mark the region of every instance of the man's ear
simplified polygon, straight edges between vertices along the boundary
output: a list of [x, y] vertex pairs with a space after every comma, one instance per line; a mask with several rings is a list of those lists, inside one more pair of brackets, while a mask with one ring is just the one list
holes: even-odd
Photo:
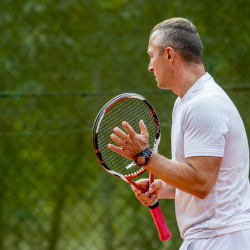
[[168, 62], [172, 63], [174, 59], [175, 55], [175, 53], [173, 49], [174, 48], [168, 47], [164, 50], [166, 51], [164, 52], [166, 57], [167, 57]]

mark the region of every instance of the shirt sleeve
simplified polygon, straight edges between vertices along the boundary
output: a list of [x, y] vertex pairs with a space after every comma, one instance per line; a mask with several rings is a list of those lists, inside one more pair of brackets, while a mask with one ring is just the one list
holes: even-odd
[[220, 103], [210, 99], [204, 100], [199, 99], [199, 100], [189, 106], [184, 117], [184, 148], [185, 158], [193, 156], [211, 156], [224, 157], [224, 150], [228, 131], [228, 127], [227, 116], [225, 111]]

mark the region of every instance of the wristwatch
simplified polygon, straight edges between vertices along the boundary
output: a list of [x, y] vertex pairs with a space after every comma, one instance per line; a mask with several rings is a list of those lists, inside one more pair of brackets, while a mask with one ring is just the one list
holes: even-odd
[[143, 166], [147, 164], [150, 156], [151, 156], [151, 155], [153, 151], [148, 147], [148, 148], [143, 151], [144, 152], [138, 153], [135, 157], [135, 163], [140, 166]]

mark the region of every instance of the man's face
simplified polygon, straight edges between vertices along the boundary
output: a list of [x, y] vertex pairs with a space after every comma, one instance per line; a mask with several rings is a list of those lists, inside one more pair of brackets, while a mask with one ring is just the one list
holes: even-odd
[[169, 82], [169, 76], [170, 78], [169, 72], [169, 68], [166, 58], [167, 60], [167, 56], [165, 52], [164, 51], [163, 55], [159, 55], [159, 48], [154, 45], [155, 39], [157, 39], [155, 33], [153, 33], [149, 40], [148, 53], [150, 57], [150, 61], [148, 69], [150, 72], [154, 72], [155, 80], [156, 78], [158, 88], [165, 89], [170, 89]]

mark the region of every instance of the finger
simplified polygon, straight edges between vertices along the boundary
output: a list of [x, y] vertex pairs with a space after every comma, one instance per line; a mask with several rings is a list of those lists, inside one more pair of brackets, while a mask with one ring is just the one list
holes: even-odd
[[117, 147], [112, 144], [108, 144], [108, 148], [113, 151], [119, 154], [123, 155], [124, 151], [122, 148]]
[[135, 132], [131, 126], [126, 122], [124, 121], [123, 123], [122, 121], [122, 125], [125, 129], [130, 137], [134, 137], [136, 133]]
[[122, 139], [127, 142], [129, 139], [129, 135], [127, 134], [119, 128], [117, 127], [115, 127], [114, 130], [115, 133]]
[[151, 184], [148, 190], [148, 194], [149, 192], [151, 196], [153, 194], [157, 197], [155, 198], [159, 198], [158, 195], [159, 197], [159, 193], [162, 188], [163, 182], [159, 179], [156, 180], [156, 181]]
[[156, 191], [157, 187], [156, 183], [152, 183], [149, 188], [148, 191], [149, 194], [152, 194]]
[[148, 190], [149, 186], [149, 179], [142, 178], [144, 179], [137, 180], [136, 183], [138, 185], [144, 190]]
[[111, 134], [111, 139], [117, 144], [121, 147], [123, 148], [126, 147], [126, 142], [125, 141], [121, 139], [117, 136], [115, 134]]
[[156, 195], [149, 196], [151, 197], [146, 197], [145, 195], [141, 194], [137, 194], [135, 195], [138, 200], [139, 198], [139, 200], [143, 205], [148, 206], [152, 206], [157, 200], [155, 196]]
[[137, 198], [142, 201], [150, 201], [151, 202], [152, 197], [150, 197], [144, 193], [140, 193], [139, 195], [139, 193], [135, 193], [136, 198]]
[[146, 136], [144, 137], [149, 137], [148, 134], [146, 126], [143, 121], [144, 120], [140, 120], [139, 124], [141, 131], [141, 135]]
[[130, 185], [132, 190], [135, 194], [140, 194], [143, 192], [137, 188], [133, 185]]

